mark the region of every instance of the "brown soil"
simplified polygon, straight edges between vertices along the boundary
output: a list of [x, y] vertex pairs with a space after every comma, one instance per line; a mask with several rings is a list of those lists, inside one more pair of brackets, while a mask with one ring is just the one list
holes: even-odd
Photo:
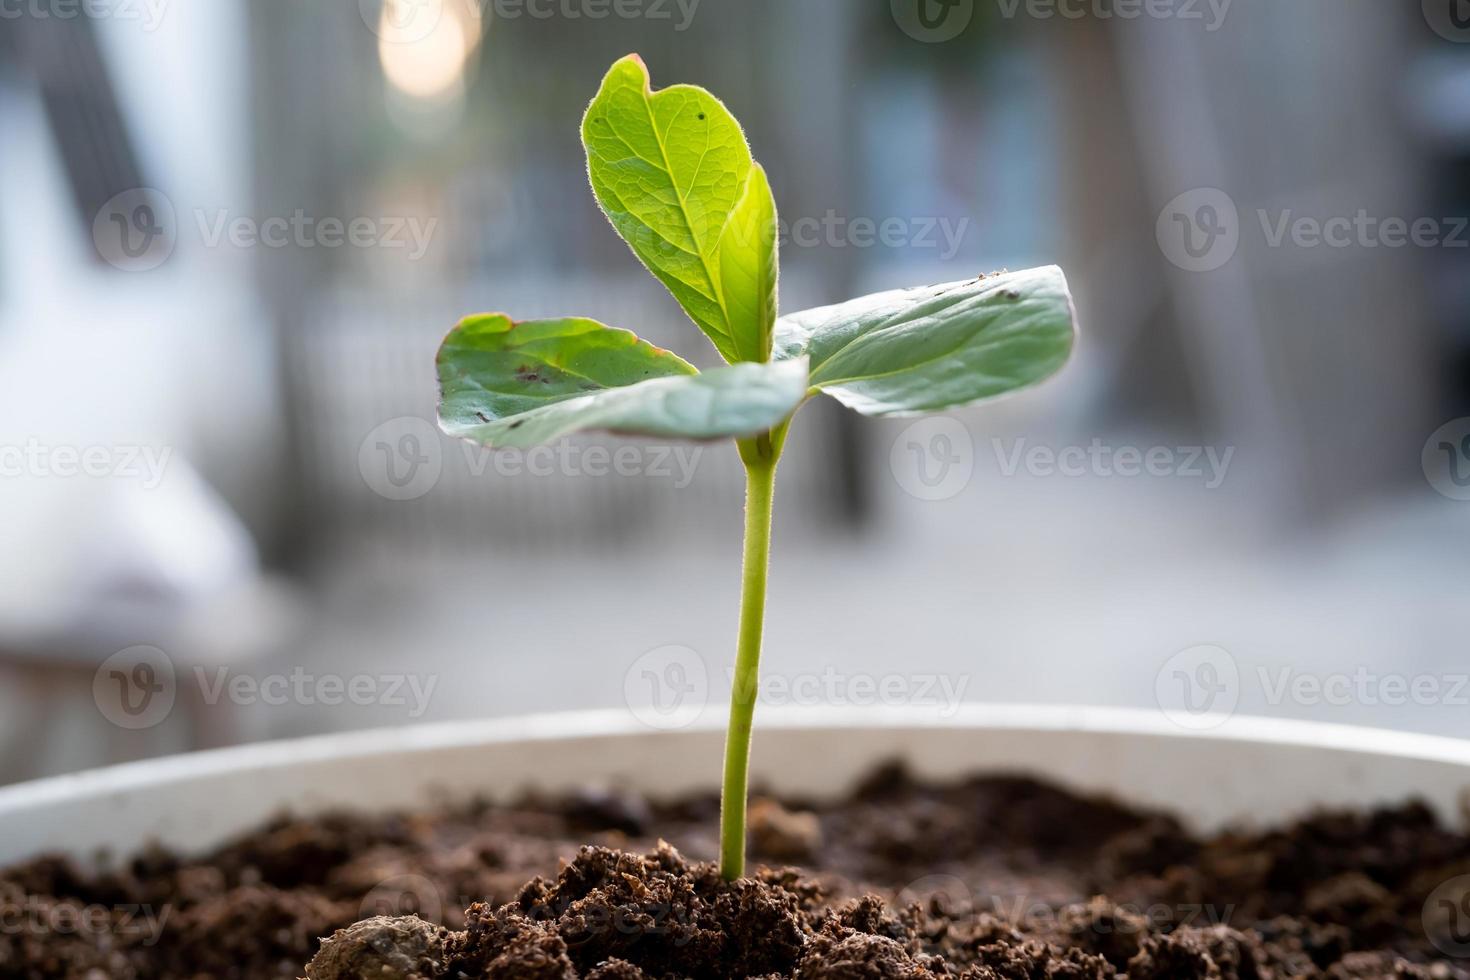
[[295, 978], [309, 971], [313, 980], [408, 977], [573, 980], [965, 978], [969, 980], [1148, 980], [1413, 977], [1470, 978], [1470, 841], [1415, 804], [1369, 813], [1323, 813], [1286, 829], [1193, 839], [1170, 817], [1073, 795], [1023, 779], [987, 778], [944, 787], [918, 785], [887, 768], [840, 805], [760, 800], [752, 808], [753, 877], [727, 885], [703, 859], [714, 855], [717, 801], [709, 796], [660, 805], [611, 791], [385, 818], [284, 819], [201, 860], [183, 860], [157, 850], [104, 873], [83, 873], [64, 860], [48, 859], [0, 872], [0, 978]]

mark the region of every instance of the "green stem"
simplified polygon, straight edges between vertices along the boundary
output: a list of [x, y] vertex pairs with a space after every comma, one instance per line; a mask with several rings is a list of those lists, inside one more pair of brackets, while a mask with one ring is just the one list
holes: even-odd
[[748, 773], [754, 710], [758, 692], [759, 667], [766, 600], [775, 474], [786, 430], [784, 425], [771, 433], [739, 442], [740, 455], [745, 464], [747, 477], [742, 590], [736, 664], [732, 688], [729, 725], [727, 730], [721, 808], [721, 874], [725, 880], [735, 880], [744, 874], [745, 862]]

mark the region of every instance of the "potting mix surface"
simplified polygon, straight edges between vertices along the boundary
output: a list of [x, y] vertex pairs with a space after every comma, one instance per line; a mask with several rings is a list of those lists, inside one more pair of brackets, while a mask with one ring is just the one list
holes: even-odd
[[729, 885], [714, 868], [719, 801], [710, 795], [657, 805], [617, 791], [588, 791], [563, 799], [526, 799], [517, 805], [444, 808], [396, 817], [284, 819], [205, 858], [184, 860], [157, 849], [105, 872], [85, 872], [63, 859], [45, 859], [0, 872], [0, 978], [472, 978], [566, 980], [964, 978], [976, 980], [1103, 978], [1470, 978], [1470, 839], [1413, 802], [1373, 812], [1322, 813], [1289, 827], [1195, 838], [1169, 816], [1075, 795], [1025, 779], [985, 778], [943, 787], [916, 784], [892, 766], [873, 775], [848, 801], [820, 805], [755, 797], [751, 812], [751, 877]]

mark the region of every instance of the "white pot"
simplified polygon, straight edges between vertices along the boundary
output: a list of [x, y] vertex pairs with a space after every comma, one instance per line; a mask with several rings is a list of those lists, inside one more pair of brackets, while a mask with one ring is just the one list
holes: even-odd
[[[1455, 819], [1470, 778], [1470, 741], [1293, 721], [1235, 718], [1210, 731], [1187, 731], [1157, 712], [1077, 707], [971, 705], [946, 718], [929, 708], [787, 708], [758, 711], [752, 778], [772, 790], [809, 796], [838, 795], [882, 761], [902, 758], [919, 776], [941, 779], [998, 771], [1036, 775], [1082, 791], [1109, 793], [1128, 802], [1167, 808], [1203, 831], [1231, 823], [1276, 823], [1324, 805], [1365, 806], [1420, 797], [1446, 819]], [[155, 840], [185, 853], [213, 847], [287, 810], [300, 814], [336, 807], [372, 812], [418, 808], [435, 801], [476, 796], [505, 800], [531, 788], [557, 792], [592, 783], [624, 786], [661, 796], [718, 786], [724, 733], [717, 722], [670, 732], [654, 732], [624, 711], [534, 716], [326, 736], [178, 756], [0, 788], [0, 865], [55, 851], [86, 858], [102, 849], [124, 856]]]

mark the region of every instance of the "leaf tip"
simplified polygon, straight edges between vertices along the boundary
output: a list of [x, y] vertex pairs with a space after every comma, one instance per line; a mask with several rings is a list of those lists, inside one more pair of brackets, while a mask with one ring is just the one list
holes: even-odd
[[593, 133], [594, 112], [602, 105], [605, 111], [596, 120], [606, 126], [605, 101], [615, 89], [631, 84], [639, 85], [645, 93], [651, 93], [651, 77], [646, 64], [639, 53], [631, 53], [615, 61], [607, 71], [596, 93], [584, 113], [581, 130], [584, 144], [589, 150], [589, 177], [591, 162], [591, 144]]
[[1079, 333], [1078, 314], [1075, 299], [1065, 272], [1059, 265], [1052, 264], [1036, 270], [1043, 275], [1054, 278], [1058, 286], [1059, 292], [1066, 305], [1071, 332], [1073, 342]]
[[651, 73], [646, 63], [640, 54], [633, 52], [616, 61], [608, 74], [611, 75], [631, 70], [632, 73], [637, 75], [646, 91], [651, 91]]

